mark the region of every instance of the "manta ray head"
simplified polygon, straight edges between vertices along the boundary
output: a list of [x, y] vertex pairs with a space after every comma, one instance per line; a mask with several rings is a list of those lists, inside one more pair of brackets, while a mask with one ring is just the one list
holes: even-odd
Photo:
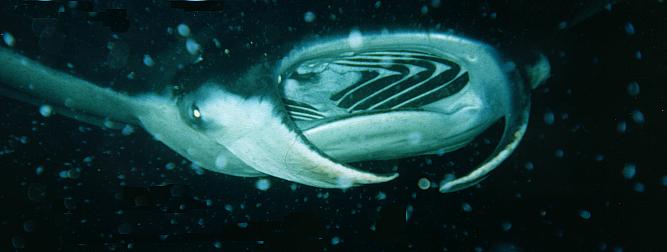
[[177, 102], [180, 116], [190, 127], [223, 146], [236, 157], [250, 167], [265, 174], [308, 185], [327, 188], [343, 188], [358, 185], [384, 182], [396, 178], [397, 174], [385, 175], [378, 175], [358, 170], [337, 162], [322, 152], [309, 141], [294, 124], [288, 115], [277, 91], [277, 78], [272, 78], [265, 66], [254, 67], [239, 79], [232, 83], [228, 83], [214, 79], [205, 82], [198, 88], [180, 95]]

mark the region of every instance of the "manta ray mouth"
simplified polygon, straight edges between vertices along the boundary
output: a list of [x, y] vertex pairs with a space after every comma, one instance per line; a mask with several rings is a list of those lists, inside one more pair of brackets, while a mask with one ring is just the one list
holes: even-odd
[[272, 176], [307, 185], [325, 188], [344, 188], [359, 185], [385, 182], [397, 178], [398, 174], [382, 175], [361, 171], [335, 161], [312, 145], [299, 131], [284, 122], [287, 116], [280, 112], [283, 104], [275, 104], [272, 99], [250, 98], [245, 98], [223, 91], [218, 91], [217, 97], [223, 97], [204, 104], [200, 107], [203, 112], [203, 117], [208, 117], [219, 122], [234, 122], [226, 124], [219, 129], [212, 129], [207, 133], [215, 139], [246, 164], [258, 171]]

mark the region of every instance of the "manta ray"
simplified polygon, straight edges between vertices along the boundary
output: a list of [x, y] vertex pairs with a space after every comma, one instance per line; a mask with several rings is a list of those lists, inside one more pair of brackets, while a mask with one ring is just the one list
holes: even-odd
[[396, 32], [325, 38], [302, 43], [277, 62], [259, 62], [234, 81], [217, 78], [209, 79], [189, 88], [174, 87], [171, 92], [151, 92], [129, 95], [50, 68], [5, 47], [0, 47], [0, 95], [37, 105], [49, 104], [57, 113], [85, 122], [111, 128], [140, 127], [180, 155], [210, 171], [244, 177], [271, 176], [319, 188], [340, 188], [386, 182], [396, 178], [398, 174], [377, 174], [351, 167], [349, 162], [394, 159], [454, 151], [466, 145], [497, 121], [504, 120], [504, 130], [498, 145], [488, 158], [467, 174], [440, 184], [440, 192], [452, 192], [474, 185], [483, 179], [514, 151], [526, 131], [530, 105], [530, 90], [544, 82], [549, 76], [549, 61], [543, 56], [528, 64], [514, 64], [488, 44], [454, 34], [431, 32]]

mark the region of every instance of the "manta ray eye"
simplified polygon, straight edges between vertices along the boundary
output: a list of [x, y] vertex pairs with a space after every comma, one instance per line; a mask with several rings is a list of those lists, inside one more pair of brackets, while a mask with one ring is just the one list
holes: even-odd
[[202, 119], [201, 118], [201, 112], [197, 106], [193, 104], [191, 108], [192, 117], [196, 120]]

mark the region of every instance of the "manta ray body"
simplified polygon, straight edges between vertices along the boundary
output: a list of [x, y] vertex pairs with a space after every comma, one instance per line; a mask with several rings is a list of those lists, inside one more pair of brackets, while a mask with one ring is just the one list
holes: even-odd
[[50, 104], [59, 113], [81, 121], [109, 127], [122, 127], [126, 125], [141, 127], [179, 154], [206, 169], [230, 175], [248, 177], [269, 175], [312, 186], [326, 188], [343, 188], [392, 180], [398, 174], [375, 174], [350, 167], [347, 163], [356, 161], [393, 159], [453, 151], [464, 146], [498, 120], [505, 119], [503, 134], [495, 150], [487, 159], [469, 173], [440, 185], [441, 192], [456, 191], [476, 184], [512, 153], [524, 134], [528, 122], [530, 99], [529, 89], [543, 82], [549, 75], [548, 61], [542, 56], [534, 63], [518, 67], [502, 58], [495, 49], [481, 42], [450, 34], [423, 32], [401, 32], [389, 34], [370, 34], [354, 40], [346, 37], [323, 39], [299, 46], [275, 64], [261, 63], [252, 67], [236, 81], [212, 78], [191, 89], [180, 92], [167, 92], [127, 95], [52, 69], [5, 48], [0, 48], [0, 94], [37, 105]]

